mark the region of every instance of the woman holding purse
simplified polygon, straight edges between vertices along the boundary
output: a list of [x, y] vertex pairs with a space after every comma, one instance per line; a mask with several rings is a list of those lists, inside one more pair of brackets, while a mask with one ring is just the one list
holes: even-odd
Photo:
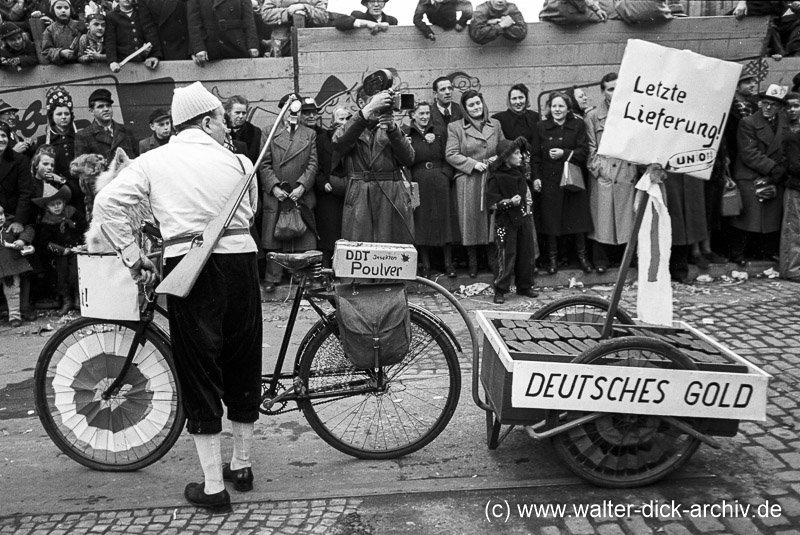
[[581, 269], [588, 274], [594, 269], [588, 260], [586, 246], [586, 234], [593, 230], [588, 193], [585, 189], [578, 191], [568, 191], [561, 187], [562, 176], [566, 162], [584, 167], [588, 156], [588, 141], [584, 121], [576, 117], [569, 111], [572, 107], [569, 97], [563, 92], [553, 92], [549, 96], [546, 108], [546, 118], [538, 123], [534, 133], [531, 154], [533, 184], [534, 190], [542, 192], [537, 198], [540, 203], [534, 211], [538, 218], [535, 224], [537, 230], [546, 236], [548, 257], [547, 270], [550, 275], [558, 271], [558, 242], [560, 236], [573, 235], [578, 259]]

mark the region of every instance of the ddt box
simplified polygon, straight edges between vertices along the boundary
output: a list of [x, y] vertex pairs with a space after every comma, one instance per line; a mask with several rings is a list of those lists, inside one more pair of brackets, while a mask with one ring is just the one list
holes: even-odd
[[337, 277], [348, 278], [370, 278], [412, 280], [416, 278], [417, 258], [417, 251], [412, 245], [402, 244], [359, 242], [340, 240], [336, 242], [333, 259], [333, 268]]
[[85, 317], [113, 320], [139, 321], [140, 317], [138, 284], [131, 278], [129, 270], [115, 254], [78, 254], [78, 269], [80, 296], [81, 315]]

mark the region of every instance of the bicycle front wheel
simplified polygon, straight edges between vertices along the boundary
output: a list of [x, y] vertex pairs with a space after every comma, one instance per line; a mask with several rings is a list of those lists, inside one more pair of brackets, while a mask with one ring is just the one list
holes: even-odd
[[150, 465], [165, 455], [179, 438], [185, 418], [180, 402], [180, 388], [177, 382], [168, 339], [150, 325], [145, 332], [143, 344], [139, 347], [118, 393], [105, 401], [101, 395], [119, 374], [134, 338], [137, 323], [81, 318], [70, 323], [55, 333], [40, 353], [35, 373], [35, 401], [38, 415], [47, 433], [60, 450], [77, 462], [92, 469], [104, 471], [133, 471]]
[[[461, 374], [456, 348], [444, 329], [411, 307], [412, 340], [408, 354], [398, 365], [384, 367], [385, 388], [359, 393], [352, 391], [377, 385], [377, 371], [356, 369], [345, 355], [337, 335], [320, 320], [312, 329], [313, 334], [300, 356], [298, 374], [309, 395], [298, 402], [308, 422], [318, 435], [330, 445], [343, 453], [362, 459], [393, 459], [417, 451], [435, 439], [444, 429], [454, 414], [460, 396]], [[321, 394], [335, 394], [330, 397], [312, 398]]]

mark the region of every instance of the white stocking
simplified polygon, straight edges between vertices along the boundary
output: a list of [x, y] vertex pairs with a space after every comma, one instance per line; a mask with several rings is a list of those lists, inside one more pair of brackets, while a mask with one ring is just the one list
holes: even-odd
[[221, 447], [220, 433], [215, 434], [192, 434], [205, 479], [204, 489], [206, 494], [214, 494], [224, 490], [224, 486], [222, 472]]
[[233, 452], [230, 466], [232, 470], [236, 470], [247, 467], [251, 467], [250, 454], [253, 441], [254, 427], [254, 423], [244, 423], [232, 421], [233, 447]]

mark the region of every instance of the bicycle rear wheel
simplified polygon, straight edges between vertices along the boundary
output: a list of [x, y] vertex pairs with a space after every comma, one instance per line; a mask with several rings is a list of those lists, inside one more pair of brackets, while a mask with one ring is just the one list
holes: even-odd
[[[589, 323], [604, 323], [610, 306], [610, 302], [599, 297], [579, 295], [571, 296], [557, 300], [543, 307], [535, 312], [532, 317], [535, 320], [542, 320]], [[614, 318], [617, 323], [631, 325], [636, 324], [631, 316], [622, 308], [618, 307]]]
[[118, 394], [107, 400], [102, 399], [101, 394], [119, 374], [134, 337], [137, 323], [81, 318], [68, 324], [53, 335], [40, 353], [35, 372], [35, 401], [38, 415], [47, 433], [60, 450], [77, 462], [92, 469], [104, 471], [134, 471], [154, 463], [169, 451], [180, 435], [185, 419], [168, 339], [150, 325]]
[[297, 374], [310, 395], [341, 392], [341, 395], [319, 399], [300, 399], [298, 403], [310, 425], [323, 440], [341, 452], [361, 459], [393, 459], [417, 451], [432, 441], [444, 430], [454, 413], [460, 397], [461, 373], [456, 349], [445, 330], [411, 307], [412, 339], [409, 352], [400, 364], [383, 368], [387, 383], [383, 390], [366, 393], [352, 393], [353, 389], [377, 385], [376, 371], [356, 369], [345, 355], [337, 335], [321, 321], [312, 327], [313, 335], [301, 352]]

